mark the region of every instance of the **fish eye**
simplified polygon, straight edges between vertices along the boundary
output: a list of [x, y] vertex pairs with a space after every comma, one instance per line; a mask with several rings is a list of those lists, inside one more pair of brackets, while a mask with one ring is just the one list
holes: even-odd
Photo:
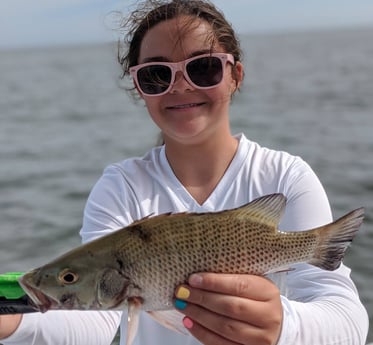
[[78, 281], [79, 277], [78, 274], [75, 273], [68, 269], [64, 269], [59, 275], [58, 278], [61, 283], [66, 284], [73, 284]]

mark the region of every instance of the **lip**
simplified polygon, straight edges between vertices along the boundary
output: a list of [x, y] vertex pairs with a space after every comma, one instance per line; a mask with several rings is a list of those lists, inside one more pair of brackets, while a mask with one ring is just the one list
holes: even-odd
[[188, 103], [183, 103], [172, 105], [166, 107], [167, 110], [187, 110], [199, 107], [204, 105], [206, 103], [204, 102], [192, 102]]

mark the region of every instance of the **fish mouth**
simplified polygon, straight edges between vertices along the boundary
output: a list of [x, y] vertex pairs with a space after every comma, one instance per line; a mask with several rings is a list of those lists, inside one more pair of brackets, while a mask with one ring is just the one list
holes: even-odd
[[59, 309], [59, 301], [56, 300], [48, 296], [44, 293], [29, 284], [21, 277], [19, 281], [20, 284], [22, 288], [30, 299], [30, 304], [41, 312], [43, 313], [49, 310], [54, 309]]

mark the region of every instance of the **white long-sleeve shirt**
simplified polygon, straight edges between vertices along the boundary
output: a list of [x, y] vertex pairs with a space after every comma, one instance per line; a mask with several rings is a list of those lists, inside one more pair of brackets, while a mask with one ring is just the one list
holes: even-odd
[[[239, 145], [236, 155], [216, 188], [202, 205], [197, 203], [175, 176], [167, 160], [164, 147], [153, 148], [144, 157], [128, 159], [108, 167], [93, 189], [86, 205], [81, 235], [84, 242], [100, 237], [146, 216], [172, 212], [197, 212], [216, 211], [238, 207], [264, 195], [282, 192], [287, 198], [286, 210], [279, 226], [280, 230], [297, 231], [309, 229], [331, 222], [332, 218], [329, 203], [324, 190], [315, 174], [302, 159], [283, 152], [268, 149], [246, 139], [244, 135], [238, 135]], [[281, 335], [278, 345], [364, 345], [368, 330], [368, 316], [359, 299], [357, 291], [350, 277], [350, 270], [342, 264], [336, 272], [325, 271], [307, 264], [298, 264], [293, 271], [286, 274], [274, 274], [271, 278], [280, 287], [284, 315]], [[110, 344], [120, 321], [121, 325], [121, 345], [126, 343], [126, 312], [106, 312], [52, 311], [44, 314], [26, 314], [16, 332], [8, 338], [0, 341], [5, 345], [46, 345], [89, 345]], [[142, 313], [138, 332], [133, 345], [195, 345], [200, 344], [195, 338], [170, 331], [157, 323], [146, 314]]]

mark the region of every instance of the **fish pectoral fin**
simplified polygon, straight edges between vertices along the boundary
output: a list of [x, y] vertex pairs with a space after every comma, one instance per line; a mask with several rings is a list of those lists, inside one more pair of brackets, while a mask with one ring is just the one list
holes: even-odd
[[161, 311], [148, 311], [147, 313], [156, 321], [165, 327], [182, 334], [184, 335], [188, 334], [182, 322], [182, 321], [185, 316], [176, 310], [165, 310]]
[[131, 345], [137, 333], [139, 322], [140, 313], [142, 304], [142, 299], [140, 298], [133, 297], [128, 300], [128, 317], [127, 334], [126, 345]]
[[265, 272], [264, 276], [269, 274], [280, 273], [287, 272], [295, 270], [296, 269], [291, 267], [285, 266], [281, 266], [283, 267], [278, 267], [270, 270], [266, 272]]

